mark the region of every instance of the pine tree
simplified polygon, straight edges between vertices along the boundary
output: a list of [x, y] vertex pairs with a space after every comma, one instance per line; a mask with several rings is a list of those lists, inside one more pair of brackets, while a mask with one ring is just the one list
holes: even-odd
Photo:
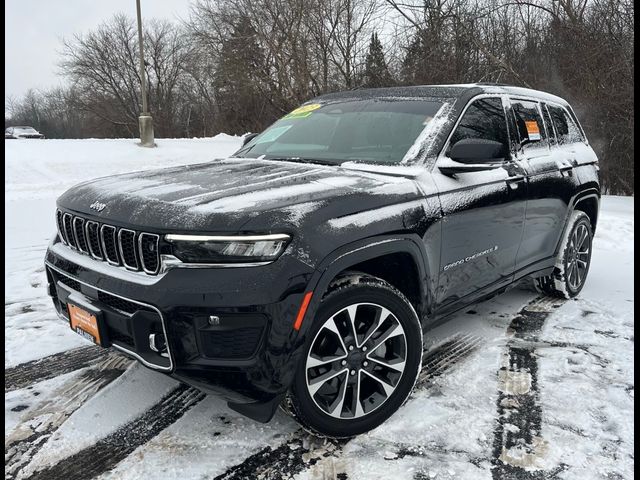
[[426, 46], [428, 43], [421, 32], [417, 32], [411, 40], [410, 44], [405, 48], [406, 52], [402, 62], [400, 74], [401, 82], [406, 85], [417, 85], [429, 83], [430, 77], [430, 72], [427, 65], [428, 49]]
[[394, 82], [386, 63], [382, 45], [376, 32], [372, 33], [368, 52], [365, 61], [365, 68], [363, 77], [363, 86], [368, 87], [383, 87], [392, 85]]
[[264, 53], [257, 39], [256, 33], [248, 17], [242, 15], [236, 23], [230, 36], [223, 43], [215, 77], [216, 93], [221, 122], [230, 133], [244, 133], [258, 129], [259, 125], [255, 112], [262, 112], [266, 101], [259, 88], [264, 67]]

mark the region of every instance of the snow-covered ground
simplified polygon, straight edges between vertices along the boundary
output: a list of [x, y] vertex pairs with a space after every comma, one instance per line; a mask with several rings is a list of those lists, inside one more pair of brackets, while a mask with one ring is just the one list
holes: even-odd
[[[54, 231], [54, 199], [78, 181], [105, 175], [203, 161], [228, 155], [239, 147], [240, 138], [222, 135], [209, 139], [179, 140], [159, 139], [157, 149], [141, 149], [131, 140], [82, 140], [5, 141], [5, 183], [5, 367], [9, 375], [5, 385], [5, 469], [7, 478], [24, 478], [181, 479], [219, 478], [376, 479], [484, 479], [495, 478], [632, 479], [634, 468], [633, 406], [634, 284], [634, 206], [632, 198], [603, 197], [589, 280], [576, 301], [539, 302], [535, 291], [525, 285], [460, 313], [428, 335], [424, 372], [410, 400], [390, 420], [376, 430], [347, 442], [324, 441], [304, 433], [290, 417], [280, 411], [269, 425], [257, 424], [229, 410], [221, 399], [204, 396], [116, 354], [97, 352], [56, 318], [45, 291], [43, 259], [46, 246]], [[44, 363], [28, 363], [46, 357]]]

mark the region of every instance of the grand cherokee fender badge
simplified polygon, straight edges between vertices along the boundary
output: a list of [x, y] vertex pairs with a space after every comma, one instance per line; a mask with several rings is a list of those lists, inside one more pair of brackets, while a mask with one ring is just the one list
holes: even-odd
[[487, 255], [499, 249], [497, 245], [482, 251], [478, 252], [459, 260], [455, 261], [444, 266], [443, 271], [447, 271], [449, 269], [463, 264], [473, 260], [480, 257]]
[[106, 204], [96, 201], [90, 205], [90, 208], [96, 210], [97, 212], [101, 212], [106, 206]]

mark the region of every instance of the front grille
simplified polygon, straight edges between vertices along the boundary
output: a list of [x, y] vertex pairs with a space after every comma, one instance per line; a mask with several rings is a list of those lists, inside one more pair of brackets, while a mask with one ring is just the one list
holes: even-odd
[[116, 296], [107, 293], [102, 291], [98, 291], [98, 300], [103, 303], [115, 309], [128, 314], [132, 314], [139, 310], [146, 308], [135, 303], [128, 301]]
[[56, 215], [56, 223], [59, 235], [63, 243], [80, 252], [89, 255], [97, 260], [102, 260], [114, 265], [121, 266], [134, 271], [143, 271], [148, 274], [153, 275], [157, 274], [160, 268], [159, 235], [122, 228], [113, 225], [103, 224], [57, 210]]
[[76, 292], [81, 292], [81, 284], [77, 281], [71, 278], [64, 275], [58, 274], [57, 275], [56, 274], [58, 282], [59, 281], [73, 290], [78, 291]]

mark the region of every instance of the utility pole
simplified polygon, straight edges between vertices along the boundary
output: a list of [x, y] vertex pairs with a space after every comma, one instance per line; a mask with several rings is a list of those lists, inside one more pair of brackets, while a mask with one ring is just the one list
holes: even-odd
[[138, 33], [140, 58], [140, 75], [141, 83], [142, 105], [142, 111], [139, 117], [140, 140], [141, 140], [140, 146], [149, 147], [155, 147], [152, 117], [148, 109], [145, 74], [145, 68], [143, 46], [143, 40], [141, 14], [140, 0], [136, 0]]

